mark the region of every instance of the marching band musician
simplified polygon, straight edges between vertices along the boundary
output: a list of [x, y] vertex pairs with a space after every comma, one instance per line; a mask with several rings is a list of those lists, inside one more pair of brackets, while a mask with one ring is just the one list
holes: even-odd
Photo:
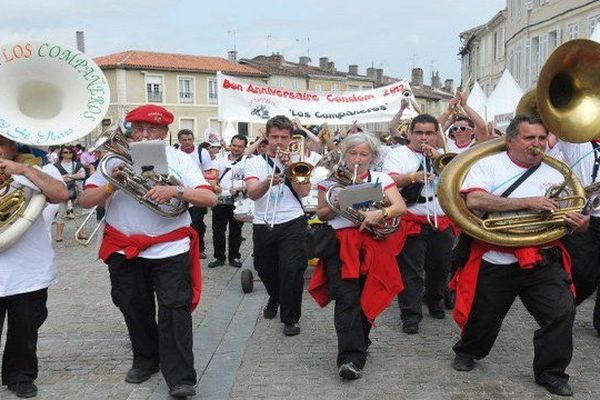
[[[194, 144], [194, 134], [192, 130], [188, 129], [181, 129], [177, 134], [180, 150], [189, 155], [194, 162], [202, 171], [206, 180], [212, 185], [214, 190], [215, 182], [214, 180], [216, 172], [213, 160], [208, 150]], [[199, 235], [199, 242], [202, 260], [207, 258], [205, 251], [205, 241], [206, 225], [203, 219], [207, 213], [207, 207], [190, 206], [189, 211], [192, 222], [192, 226]]]
[[339, 376], [347, 380], [359, 378], [366, 361], [367, 349], [371, 343], [369, 333], [375, 318], [391, 303], [393, 299], [402, 289], [402, 282], [395, 258], [395, 253], [389, 248], [394, 246], [392, 236], [377, 240], [364, 229], [367, 225], [375, 225], [387, 218], [398, 217], [406, 213], [406, 207], [393, 180], [385, 173], [373, 171], [369, 168], [379, 157], [379, 142], [372, 134], [361, 132], [347, 137], [339, 144], [343, 159], [348, 167], [357, 165], [356, 174], [362, 182], [380, 182], [382, 190], [390, 203], [388, 208], [359, 212], [366, 218], [360, 227], [330, 208], [325, 200], [325, 193], [335, 181], [325, 180], [319, 184], [319, 200], [317, 214], [320, 219], [329, 223], [318, 234], [319, 261], [309, 287], [309, 292], [323, 308], [331, 299], [335, 299], [335, 324], [338, 340], [338, 352], [337, 363]]
[[218, 175], [215, 189], [215, 193], [224, 201], [219, 200], [219, 204], [212, 209], [212, 223], [214, 254], [215, 260], [208, 264], [209, 268], [225, 265], [225, 233], [229, 225], [229, 235], [228, 239], [229, 245], [229, 265], [238, 268], [242, 266], [240, 250], [242, 239], [242, 231], [243, 223], [234, 218], [234, 207], [233, 200], [238, 193], [243, 189], [240, 185], [242, 181], [238, 181], [236, 186], [236, 175], [243, 170], [245, 158], [244, 153], [247, 143], [247, 137], [240, 135], [236, 135], [232, 137], [230, 145], [230, 153], [215, 160], [215, 165]]
[[[449, 103], [447, 108], [440, 116], [438, 120], [443, 129], [447, 122], [451, 122], [448, 132], [449, 141], [447, 143], [449, 152], [456, 153], [460, 153], [466, 150], [475, 144], [485, 141], [489, 136], [488, 130], [485, 122], [482, 117], [467, 104], [467, 94], [459, 92]], [[459, 115], [455, 113], [459, 106], [467, 115]]]
[[[600, 335], [600, 294], [597, 290], [600, 284], [600, 211], [592, 208], [590, 212], [590, 228], [584, 232], [574, 233], [564, 238], [563, 242], [571, 257], [573, 282], [576, 290], [576, 302], [578, 306], [596, 291], [596, 299], [593, 314], [593, 327]], [[596, 139], [590, 142], [578, 143], [572, 143], [562, 140], [558, 140], [554, 135], [549, 134], [549, 146], [554, 154], [560, 152], [564, 161], [570, 166], [574, 173], [584, 186], [587, 187], [598, 182], [600, 166], [600, 140]]]
[[253, 223], [254, 265], [270, 297], [268, 303], [263, 311], [263, 316], [267, 319], [275, 318], [280, 305], [280, 319], [284, 326], [284, 336], [299, 335], [304, 272], [307, 266], [307, 257], [304, 244], [307, 225], [300, 199], [310, 192], [310, 181], [301, 184], [293, 182], [285, 176], [284, 171], [290, 163], [289, 153], [278, 156], [278, 149], [287, 150], [292, 139], [293, 125], [289, 118], [282, 116], [275, 116], [266, 122], [266, 137], [268, 141], [266, 154], [248, 159], [245, 165], [245, 178], [248, 196], [255, 201], [255, 211]]
[[[41, 214], [15, 243], [0, 253], [0, 333], [6, 318], [7, 330], [2, 365], [2, 384], [19, 397], [24, 398], [37, 396], [37, 388], [34, 383], [38, 374], [37, 345], [38, 331], [46, 319], [48, 314], [46, 305], [49, 286], [57, 280], [57, 272], [51, 238], [44, 221]], [[33, 155], [17, 154], [17, 143], [0, 136], [0, 169], [4, 175], [16, 179], [24, 177], [39, 189], [50, 203], [56, 204], [67, 200], [69, 195], [60, 173], [53, 165], [45, 165], [41, 171], [28, 165]]]
[[437, 178], [432, 172], [431, 162], [440, 155], [436, 148], [439, 139], [438, 132], [438, 121], [430, 114], [421, 114], [412, 119], [409, 131], [409, 144], [391, 149], [384, 162], [384, 171], [388, 173], [400, 188], [408, 207], [408, 213], [401, 221], [400, 234], [406, 239], [397, 258], [405, 289], [398, 298], [400, 308], [403, 332], [409, 334], [417, 334], [422, 316], [423, 291], [425, 286], [424, 299], [433, 318], [442, 319], [446, 316], [442, 304], [446, 288], [447, 278], [450, 267], [450, 255], [454, 237], [450, 222], [441, 208], [437, 196]]
[[[80, 202], [83, 207], [90, 207], [111, 200], [106, 212], [106, 225], [99, 255], [108, 265], [112, 288], [111, 293], [114, 304], [121, 310], [126, 322], [133, 350], [133, 364], [125, 379], [128, 383], [140, 383], [145, 381], [160, 369], [170, 389], [170, 394], [176, 398], [195, 395], [196, 374], [192, 349], [192, 323], [191, 312], [198, 303], [200, 294], [200, 259], [197, 233], [190, 227], [190, 217], [187, 212], [172, 218], [159, 216], [122, 191], [114, 188], [99, 171], [89, 178]], [[197, 166], [188, 156], [169, 146], [165, 146], [169, 170], [181, 179], [182, 186], [155, 185], [144, 196], [161, 204], [176, 198], [197, 206], [213, 207], [216, 203], [216, 197]], [[168, 132], [168, 126], [173, 120], [173, 115], [162, 107], [154, 105], [143, 105], [129, 112], [125, 120], [131, 123], [133, 140], [164, 140]], [[119, 168], [112, 168], [112, 178], [119, 180], [121, 172]], [[155, 294], [158, 304], [158, 324], [156, 320]]]
[[[499, 247], [473, 239], [467, 264], [457, 271], [452, 283], [456, 288], [457, 297], [454, 318], [462, 330], [461, 339], [452, 347], [456, 355], [452, 367], [459, 371], [471, 371], [475, 365], [474, 360], [483, 358], [489, 353], [500, 330], [502, 322], [517, 295], [541, 328], [535, 332], [534, 341], [535, 355], [533, 365], [535, 381], [554, 394], [569, 396], [573, 394], [565, 370], [572, 357], [572, 329], [575, 313], [575, 306], [571, 288], [569, 255], [559, 241], [528, 247]], [[514, 118], [507, 129], [507, 151], [485, 157], [476, 162], [470, 170], [461, 188], [468, 208], [477, 212], [512, 212], [522, 210], [545, 212], [556, 210], [559, 203], [545, 196], [547, 188], [563, 182], [564, 178], [560, 172], [541, 161], [548, 134], [539, 117], [522, 113]], [[576, 232], [587, 230], [590, 217], [570, 211], [564, 219]], [[541, 151], [533, 152], [534, 147]]]

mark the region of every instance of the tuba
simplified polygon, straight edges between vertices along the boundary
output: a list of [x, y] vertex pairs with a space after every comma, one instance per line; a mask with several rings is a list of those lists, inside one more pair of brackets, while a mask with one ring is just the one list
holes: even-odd
[[[3, 61], [0, 65], [0, 86], [4, 92], [0, 99], [0, 135], [18, 143], [34, 146], [57, 145], [75, 141], [87, 135], [100, 124], [108, 109], [110, 92], [106, 78], [100, 68], [89, 58], [77, 50], [48, 41], [30, 40], [0, 45], [0, 52], [3, 56]], [[39, 217], [45, 206], [45, 195], [21, 182], [21, 177], [9, 177], [0, 172], [0, 251], [4, 251], [17, 241]]]
[[[316, 173], [324, 180], [331, 180], [335, 183], [329, 187], [325, 194], [325, 200], [328, 206], [338, 214], [345, 218], [356, 225], [361, 225], [364, 220], [364, 216], [356, 209], [349, 207], [345, 210], [339, 208], [334, 204], [333, 197], [334, 190], [343, 189], [351, 185], [361, 183], [361, 179], [356, 176], [356, 167], [353, 173], [347, 167], [342, 157], [341, 152], [336, 150], [329, 153], [320, 159], [315, 168]], [[391, 218], [393, 219], [383, 221], [379, 224], [374, 226], [367, 226], [366, 229], [375, 239], [382, 239], [396, 232], [399, 228], [400, 218]], [[373, 209], [383, 209], [390, 205], [386, 198], [382, 200], [374, 203], [368, 208]]]

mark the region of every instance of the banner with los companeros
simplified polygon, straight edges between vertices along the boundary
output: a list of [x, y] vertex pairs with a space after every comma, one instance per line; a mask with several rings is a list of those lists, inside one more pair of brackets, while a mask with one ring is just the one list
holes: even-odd
[[[242, 79], [218, 73], [218, 113], [220, 121], [228, 121], [262, 123], [276, 115], [285, 115], [291, 118], [299, 118], [303, 124], [320, 124], [324, 123], [341, 125], [351, 124], [355, 121], [359, 124], [391, 121], [400, 107], [401, 100], [412, 94], [409, 84], [405, 79], [390, 85], [373, 89], [349, 92], [313, 92], [264, 86]], [[410, 118], [418, 115], [412, 106], [403, 113], [403, 118]]]

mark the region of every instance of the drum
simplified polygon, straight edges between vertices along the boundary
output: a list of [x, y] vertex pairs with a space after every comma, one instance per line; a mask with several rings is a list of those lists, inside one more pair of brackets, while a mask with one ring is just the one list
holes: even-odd
[[217, 204], [220, 205], [234, 205], [234, 198], [228, 190], [223, 190], [218, 196], [217, 200]]
[[312, 188], [308, 196], [305, 197], [301, 199], [303, 208], [306, 214], [307, 213], [314, 213], [317, 211], [318, 203], [318, 189], [316, 188]]
[[234, 201], [235, 207], [233, 215], [236, 220], [243, 222], [249, 222], [249, 223], [253, 222], [254, 216], [254, 201], [249, 198], [245, 197], [240, 197]]

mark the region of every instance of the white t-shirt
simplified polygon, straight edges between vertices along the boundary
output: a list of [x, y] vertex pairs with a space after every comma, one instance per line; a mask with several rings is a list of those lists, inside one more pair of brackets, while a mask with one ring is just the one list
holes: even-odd
[[[83, 167], [79, 166], [81, 167], [76, 171], [75, 172], [75, 167], [76, 167], [78, 163], [74, 161], [70, 162], [61, 162], [61, 166], [64, 168], [68, 175], [74, 175], [84, 171]], [[62, 176], [61, 179], [62, 181]]]
[[[528, 169], [512, 161], [505, 151], [482, 159], [474, 164], [467, 175], [461, 189], [461, 193], [480, 190], [499, 196]], [[508, 198], [520, 198], [536, 196], [544, 196], [551, 186], [562, 183], [563, 177], [561, 173], [543, 162], [538, 169], [513, 191]], [[493, 264], [510, 264], [518, 261], [512, 254], [490, 251], [484, 254], [483, 259]], [[532, 211], [523, 210], [524, 214]], [[516, 212], [502, 214], [517, 214]]]
[[[149, 236], [158, 236], [191, 224], [189, 213], [185, 212], [176, 217], [164, 217], [157, 214], [123, 191], [118, 189], [113, 195], [106, 211], [106, 222], [126, 235], [139, 234]], [[211, 190], [211, 186], [207, 183], [197, 165], [192, 162], [187, 154], [169, 146], [166, 146], [166, 153], [169, 172], [182, 182], [183, 187]], [[189, 237], [175, 241], [153, 245], [140, 253], [138, 257], [152, 259], [161, 259], [181, 254], [189, 251]], [[99, 170], [86, 181], [86, 188], [95, 187], [103, 187], [108, 182]], [[120, 160], [116, 160], [108, 166], [110, 170], [120, 164]]]
[[[16, 243], [0, 253], [0, 297], [26, 293], [46, 288], [57, 281], [57, 273], [54, 250], [51, 243], [51, 237], [41, 214], [30, 227]], [[48, 164], [43, 167], [43, 171], [58, 181], [63, 182], [60, 172], [52, 165]]]
[[[218, 170], [218, 174], [217, 179], [220, 180], [219, 186], [224, 190], [230, 190], [231, 188], [239, 190], [243, 189], [244, 167], [247, 157], [243, 156], [237, 162], [229, 158], [229, 155], [224, 156], [214, 160], [214, 168]], [[223, 176], [223, 174], [229, 167], [229, 169]]]
[[[384, 173], [376, 171], [370, 171], [359, 178], [364, 182], [381, 183], [382, 192], [396, 185], [391, 177]], [[353, 227], [357, 227], [357, 225], [340, 215], [338, 215], [327, 223], [334, 229], [339, 229]], [[335, 182], [330, 180], [325, 180], [318, 185], [320, 191], [326, 192]], [[340, 188], [339, 190], [333, 189], [332, 201], [335, 201], [340, 190], [343, 190]]]
[[[409, 146], [399, 146], [390, 150], [383, 164], [383, 171], [387, 173], [391, 176], [396, 175], [402, 175], [418, 171], [419, 167], [425, 164], [425, 158], [422, 153], [411, 149]], [[424, 198], [427, 193], [431, 200], [429, 206], [437, 212], [438, 216], [446, 215], [438, 203], [437, 192], [439, 177], [436, 176], [434, 180], [428, 182], [428, 184], [423, 186], [421, 194]], [[416, 215], [428, 215], [426, 203], [416, 203], [408, 206], [408, 211]]]
[[[274, 210], [275, 200], [279, 191], [279, 204], [276, 215], [275, 224], [281, 224], [293, 220], [305, 214], [299, 202], [289, 188], [283, 182], [279, 185], [274, 185], [271, 190], [255, 201], [253, 224], [261, 225], [265, 225], [264, 214], [270, 194], [271, 198], [271, 203], [269, 207], [268, 221], [270, 223]], [[267, 179], [267, 176], [272, 175], [274, 169], [268, 164], [266, 156], [257, 156], [247, 160], [245, 164], [245, 181], [254, 180], [263, 181]], [[282, 171], [284, 170], [278, 160], [274, 160], [275, 165]]]
[[[207, 170], [215, 169], [214, 163], [210, 156], [209, 152], [205, 149], [199, 147], [195, 145], [192, 152], [188, 153], [181, 151], [182, 153], [186, 154], [191, 157], [195, 164], [204, 172], [209, 171]], [[201, 148], [201, 157], [199, 156], [198, 152]], [[200, 159], [201, 158], [201, 162]]]
[[457, 145], [457, 144], [454, 139], [448, 137], [447, 141], [448, 151], [452, 153], [456, 153], [459, 154], [463, 152], [473, 146], [476, 142], [474, 138], [469, 142], [466, 145], [462, 146]]
[[[581, 143], [571, 143], [560, 140], [554, 147], [553, 149], [557, 148], [562, 154], [564, 161], [568, 164], [584, 186], [588, 186], [596, 182], [600, 181], [600, 168], [597, 174], [595, 181], [592, 183], [592, 177], [594, 162], [595, 161], [593, 145], [589, 142]], [[600, 211], [592, 211], [591, 216], [600, 217]], [[596, 152], [598, 157], [600, 157], [600, 147]]]

